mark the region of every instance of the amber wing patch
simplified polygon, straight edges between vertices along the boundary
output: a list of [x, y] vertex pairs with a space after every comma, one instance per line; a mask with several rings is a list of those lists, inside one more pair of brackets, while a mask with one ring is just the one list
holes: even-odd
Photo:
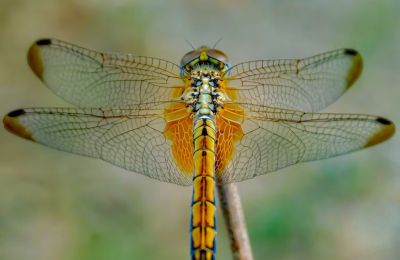
[[219, 111], [216, 117], [217, 136], [216, 159], [215, 168], [218, 178], [222, 174], [232, 159], [235, 151], [234, 144], [242, 138], [244, 133], [240, 124], [244, 116], [243, 111], [240, 106], [236, 105], [231, 106], [227, 105], [227, 106]]
[[180, 170], [186, 174], [191, 175], [193, 174], [193, 166], [194, 168], [193, 159], [193, 132], [192, 134], [193, 122], [190, 112], [187, 111], [185, 104], [177, 103], [165, 109], [165, 117], [168, 121], [165, 127], [164, 135], [168, 140], [172, 141], [171, 149], [176, 163]]

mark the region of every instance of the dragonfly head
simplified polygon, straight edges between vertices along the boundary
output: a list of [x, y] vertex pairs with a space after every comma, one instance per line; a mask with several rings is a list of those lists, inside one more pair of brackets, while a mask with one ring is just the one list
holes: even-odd
[[229, 64], [227, 56], [225, 53], [217, 49], [212, 49], [206, 46], [202, 46], [197, 49], [189, 52], [185, 54], [181, 60], [180, 66], [182, 75], [189, 74], [192, 69], [197, 66], [204, 65], [211, 67], [213, 67], [221, 72], [225, 72], [229, 68]]

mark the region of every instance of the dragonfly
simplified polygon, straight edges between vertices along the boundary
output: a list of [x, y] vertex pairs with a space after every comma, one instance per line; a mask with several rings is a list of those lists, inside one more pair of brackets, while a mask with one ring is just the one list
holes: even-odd
[[216, 185], [242, 181], [298, 163], [338, 156], [383, 142], [394, 134], [395, 126], [391, 121], [379, 116], [356, 114], [323, 113], [318, 112], [332, 103], [354, 84], [362, 70], [362, 59], [359, 53], [352, 49], [340, 49], [301, 59], [255, 60], [231, 66], [225, 53], [220, 50], [203, 46], [184, 55], [179, 65], [159, 58], [98, 52], [56, 39], [41, 39], [34, 43], [28, 51], [28, 62], [35, 75], [56, 94], [75, 107], [65, 108], [29, 108], [13, 110], [3, 118], [4, 128], [21, 137], [64, 151], [101, 159], [128, 170], [165, 182], [193, 186], [190, 226], [190, 259], [216, 259], [216, 210], [215, 193]]

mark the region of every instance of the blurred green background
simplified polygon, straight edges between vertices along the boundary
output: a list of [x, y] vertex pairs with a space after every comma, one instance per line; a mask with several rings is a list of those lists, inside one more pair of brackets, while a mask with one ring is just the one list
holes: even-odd
[[[29, 70], [26, 60], [26, 52], [32, 42], [41, 37], [54, 37], [94, 49], [160, 57], [178, 63], [182, 55], [190, 49], [184, 39], [190, 40], [194, 45], [213, 44], [222, 37], [218, 46], [230, 56], [232, 64], [245, 60], [260, 59], [302, 57], [341, 47], [354, 47], [362, 53], [365, 64], [363, 75], [353, 88], [326, 111], [369, 113], [387, 117], [400, 125], [400, 15], [400, 0], [281, 1], [207, 0], [203, 1], [89, 0], [58, 1], [2, 0], [0, 6], [0, 111], [2, 115], [15, 108], [37, 106], [69, 106], [49, 91]], [[57, 151], [18, 138], [0, 129], [0, 260], [52, 260], [167, 259], [189, 259], [189, 208], [191, 189], [163, 183], [118, 168], [104, 162]], [[399, 134], [386, 143], [357, 153], [332, 159], [295, 166], [239, 184], [255, 259], [400, 259], [400, 161]], [[224, 225], [219, 215], [218, 259], [230, 259], [231, 255]]]

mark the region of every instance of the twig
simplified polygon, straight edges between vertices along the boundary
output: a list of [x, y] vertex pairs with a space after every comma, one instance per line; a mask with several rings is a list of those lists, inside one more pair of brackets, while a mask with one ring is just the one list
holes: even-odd
[[253, 258], [249, 239], [240, 198], [236, 184], [233, 183], [229, 184], [218, 184], [218, 191], [220, 203], [222, 211], [227, 228], [228, 232], [231, 242], [231, 248], [233, 255], [233, 260], [253, 260]]

